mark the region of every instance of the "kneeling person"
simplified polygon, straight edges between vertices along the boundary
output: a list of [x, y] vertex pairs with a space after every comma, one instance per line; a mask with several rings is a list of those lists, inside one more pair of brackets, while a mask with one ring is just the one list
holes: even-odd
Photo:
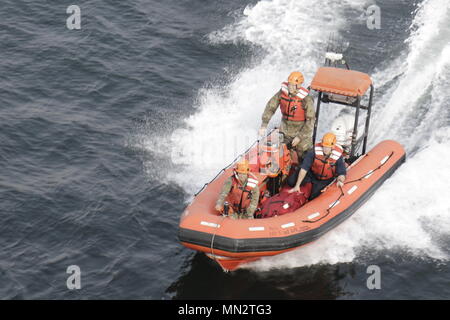
[[224, 203], [226, 199], [230, 203], [231, 216], [234, 218], [245, 218], [252, 219], [254, 218], [254, 214], [257, 208], [259, 199], [259, 193], [258, 180], [253, 174], [249, 172], [249, 163], [246, 159], [239, 162], [234, 170], [234, 174], [226, 180], [222, 188], [222, 190], [216, 203], [215, 209], [220, 212], [224, 212]]
[[296, 192], [300, 191], [300, 185], [303, 183], [312, 182], [312, 190], [310, 200], [320, 195], [321, 191], [337, 177], [337, 186], [342, 187], [345, 181], [346, 171], [345, 163], [342, 155], [343, 149], [336, 144], [336, 136], [332, 133], [328, 133], [324, 135], [321, 143], [316, 144], [314, 149], [308, 152], [303, 162], [294, 187], [288, 192]]

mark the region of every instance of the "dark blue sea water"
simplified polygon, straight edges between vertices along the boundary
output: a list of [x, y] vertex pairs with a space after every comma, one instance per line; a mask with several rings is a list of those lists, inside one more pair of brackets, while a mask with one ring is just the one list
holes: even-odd
[[[450, 192], [448, 164], [438, 182], [430, 183], [438, 173], [429, 175], [418, 174], [427, 153], [434, 156], [449, 136], [448, 96], [450, 43], [449, 29], [450, 11], [447, 1], [376, 1], [382, 15], [380, 30], [368, 30], [364, 18], [365, 9], [375, 2], [353, 1], [305, 1], [304, 5], [294, 0], [208, 2], [195, 0], [159, 1], [55, 1], [1, 0], [0, 21], [0, 299], [268, 299], [448, 299], [450, 295], [450, 272], [448, 264], [450, 237], [450, 211], [447, 198], [434, 194]], [[371, 199], [366, 207], [328, 239], [292, 255], [226, 274], [213, 261], [178, 244], [178, 219], [194, 193], [233, 157], [228, 157], [205, 168], [196, 166], [196, 158], [188, 156], [195, 137], [202, 137], [207, 145], [228, 143], [222, 136], [249, 123], [249, 132], [256, 133], [264, 104], [278, 88], [274, 86], [290, 69], [301, 68], [308, 77], [323, 60], [322, 54], [334, 25], [352, 67], [374, 75], [380, 112], [375, 112], [374, 138], [392, 138], [404, 143], [411, 159], [380, 195]], [[379, 265], [383, 274], [381, 290], [369, 290], [366, 285], [368, 265]], [[81, 8], [81, 30], [69, 30], [66, 26], [67, 6], [74, 4]], [[67, 289], [67, 266], [78, 265], [81, 271], [81, 290]], [[421, 87], [413, 80], [425, 76]], [[268, 83], [266, 89], [254, 84]], [[423, 183], [419, 189], [413, 182]]]

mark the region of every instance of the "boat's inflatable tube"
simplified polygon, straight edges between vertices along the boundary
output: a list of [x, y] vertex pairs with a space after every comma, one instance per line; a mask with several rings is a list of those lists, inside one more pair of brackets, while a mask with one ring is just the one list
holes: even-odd
[[180, 242], [187, 247], [204, 252], [211, 256], [224, 260], [229, 259], [245, 259], [250, 260], [258, 257], [278, 254], [295, 248], [315, 240], [353, 214], [405, 160], [405, 151], [399, 143], [391, 140], [386, 140], [375, 146], [371, 151], [357, 159], [348, 169], [345, 184], [341, 190], [334, 182], [318, 197], [296, 210], [286, 214], [265, 219], [235, 220], [228, 217], [219, 215], [214, 209], [216, 200], [225, 179], [231, 175], [231, 168], [227, 169], [204, 189], [187, 208], [180, 219], [179, 238]]

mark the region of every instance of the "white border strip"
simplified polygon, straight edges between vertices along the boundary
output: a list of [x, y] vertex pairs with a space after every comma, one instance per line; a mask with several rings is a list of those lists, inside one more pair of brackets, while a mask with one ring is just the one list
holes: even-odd
[[340, 203], [340, 201], [336, 201], [332, 203], [329, 205], [329, 208], [332, 208], [336, 206]]
[[348, 192], [348, 194], [352, 194], [358, 187], [359, 186], [355, 185], [354, 186], [346, 192]]
[[374, 170], [370, 170], [365, 177], [365, 179], [367, 179], [373, 174]]
[[292, 222], [285, 224], [281, 225], [282, 228], [287, 228], [295, 226], [295, 223], [293, 222]]
[[219, 228], [221, 226], [215, 223], [203, 221], [200, 222], [201, 225], [215, 228]]
[[263, 227], [249, 227], [249, 231], [263, 231], [266, 229]]
[[316, 212], [312, 214], [307, 217], [309, 220], [313, 219], [321, 215], [320, 214], [319, 212]]

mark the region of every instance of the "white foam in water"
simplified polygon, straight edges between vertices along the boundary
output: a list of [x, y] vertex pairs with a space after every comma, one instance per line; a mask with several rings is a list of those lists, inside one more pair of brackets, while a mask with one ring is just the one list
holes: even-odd
[[[443, 84], [448, 83], [450, 56], [450, 3], [446, 0], [425, 0], [419, 7], [411, 27], [412, 33], [408, 40], [409, 50], [406, 57], [401, 57], [388, 68], [379, 72], [373, 76], [375, 84], [379, 86], [391, 80], [394, 76], [401, 75], [393, 90], [376, 100], [380, 101], [374, 107], [375, 113], [373, 119], [373, 124], [371, 133], [372, 141], [377, 141], [388, 138], [401, 139], [408, 151], [422, 144], [421, 138], [424, 138], [424, 131], [428, 131], [436, 125], [435, 120], [442, 116], [442, 111], [447, 112], [442, 103], [447, 103], [450, 94]], [[416, 123], [411, 120], [411, 115], [419, 117], [424, 112], [424, 108], [428, 108], [426, 117], [419, 128], [415, 128]], [[427, 94], [431, 94], [432, 103], [423, 100], [423, 99]]]
[[[448, 259], [444, 244], [433, 238], [436, 234], [448, 240], [450, 221], [449, 191], [450, 171], [447, 164], [450, 154], [447, 141], [450, 137], [448, 118], [449, 100], [449, 5], [447, 0], [425, 0], [416, 13], [409, 42], [409, 51], [389, 66], [373, 75], [375, 86], [379, 87], [398, 77], [388, 91], [377, 95], [370, 137], [372, 145], [384, 139], [394, 139], [404, 144], [407, 152], [414, 150], [415, 154], [408, 154], [407, 161], [353, 216], [312, 244], [285, 254], [264, 258], [247, 266], [260, 270], [325, 263], [333, 264], [353, 261], [362, 247], [376, 250], [403, 250], [421, 257]], [[262, 46], [261, 55], [254, 64], [236, 74], [226, 86], [217, 86], [200, 90], [197, 106], [199, 111], [186, 120], [187, 128], [175, 131], [171, 138], [173, 153], [172, 161], [182, 166], [182, 170], [168, 177], [192, 194], [247, 147], [255, 138], [264, 106], [292, 70], [299, 69], [305, 74], [305, 82], [309, 84], [315, 71], [322, 63], [326, 37], [331, 32], [341, 30], [346, 24], [344, 12], [350, 9], [363, 10], [367, 4], [362, 1], [322, 1], [319, 6], [316, 1], [273, 0], [260, 2], [244, 10], [244, 17], [235, 23], [211, 34], [209, 38], [212, 44], [244, 42]], [[409, 127], [406, 119], [421, 111], [423, 102], [428, 109], [418, 127]], [[444, 159], [444, 170], [436, 170], [436, 159]], [[271, 121], [272, 126], [279, 122], [279, 116]], [[328, 114], [329, 119], [333, 119], [336, 114]]]

